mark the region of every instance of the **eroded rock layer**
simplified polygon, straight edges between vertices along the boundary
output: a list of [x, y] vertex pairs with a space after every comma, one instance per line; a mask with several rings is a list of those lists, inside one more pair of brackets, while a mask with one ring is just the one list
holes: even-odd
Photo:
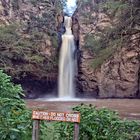
[[[118, 16], [120, 16], [119, 11], [114, 14], [113, 16], [109, 13], [113, 12], [110, 10], [108, 14], [104, 8], [103, 9], [104, 4], [111, 4], [107, 0], [102, 2], [102, 1], [91, 0], [85, 3], [78, 0], [78, 6], [73, 17], [74, 21], [76, 21], [77, 21], [77, 29], [75, 23], [75, 22], [73, 24], [75, 38], [79, 41], [79, 46], [81, 53], [81, 57], [79, 63], [78, 85], [83, 93], [89, 93], [93, 96], [97, 96], [101, 98], [112, 97], [120, 97], [118, 98], [129, 97], [136, 98], [140, 96], [139, 80], [140, 78], [140, 58], [139, 60], [140, 54], [140, 33], [138, 29], [140, 29], [139, 25], [135, 23], [133, 27], [135, 29], [134, 33], [132, 28], [129, 32], [123, 33], [122, 37], [124, 37], [126, 41], [116, 43], [117, 48], [113, 46], [113, 42], [112, 44], [107, 42], [106, 36], [106, 31], [108, 32], [107, 28], [111, 31], [117, 24], [118, 28], [120, 23]], [[112, 36], [112, 42], [116, 39], [114, 36], [115, 29], [114, 32], [111, 32], [109, 40]], [[105, 37], [100, 40], [97, 44], [96, 41], [105, 34]], [[121, 29], [117, 35], [121, 34], [122, 29]], [[102, 43], [102, 40], [107, 43]], [[105, 46], [106, 44], [112, 46]], [[118, 0], [118, 4], [121, 4]], [[128, 1], [124, 4], [126, 4], [130, 1]], [[118, 40], [122, 38], [118, 37]], [[139, 3], [137, 0], [137, 4]], [[99, 46], [101, 42], [102, 44]], [[139, 15], [138, 13], [135, 14]]]
[[47, 94], [45, 93], [56, 91], [57, 84], [58, 70], [58, 43], [60, 42], [58, 38], [61, 29], [60, 25], [63, 19], [62, 14], [62, 6], [59, 0], [50, 0], [46, 1], [42, 0], [38, 1], [34, 0], [0, 0], [0, 68], [10, 75], [11, 75], [14, 82], [22, 84], [23, 88], [28, 95], [27, 96], [32, 98], [37, 97], [41, 94]]

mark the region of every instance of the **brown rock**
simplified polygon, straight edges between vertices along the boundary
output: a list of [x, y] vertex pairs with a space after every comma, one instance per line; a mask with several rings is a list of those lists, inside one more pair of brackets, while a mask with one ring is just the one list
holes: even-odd
[[[74, 36], [76, 33], [76, 39], [79, 32], [79, 43], [80, 49], [82, 53], [81, 55], [81, 59], [79, 69], [79, 82], [82, 86], [83, 92], [89, 92], [89, 90], [94, 97], [96, 90], [98, 93], [99, 97], [117, 97], [121, 98], [126, 97], [140, 97], [140, 44], [138, 43], [140, 40], [140, 35], [139, 33], [134, 35], [132, 35], [130, 43], [126, 45], [126, 44], [116, 51], [112, 57], [104, 62], [101, 66], [101, 67], [95, 70], [91, 66], [92, 61], [94, 61], [94, 53], [89, 52], [89, 50], [83, 46], [85, 46], [85, 36], [90, 33], [95, 34], [95, 35], [102, 32], [106, 27], [113, 27], [112, 22], [116, 22], [117, 20], [118, 19], [111, 20], [108, 15], [104, 13], [99, 8], [98, 12], [91, 9], [90, 8], [88, 4], [84, 6], [82, 5], [80, 8], [78, 7], [74, 15], [78, 20], [80, 32], [78, 29], [74, 31]], [[97, 2], [93, 0], [91, 4], [90, 2], [91, 8], [93, 3], [95, 4]], [[93, 17], [93, 21], [89, 22], [88, 19]], [[88, 18], [84, 15], [88, 15], [91, 14]]]

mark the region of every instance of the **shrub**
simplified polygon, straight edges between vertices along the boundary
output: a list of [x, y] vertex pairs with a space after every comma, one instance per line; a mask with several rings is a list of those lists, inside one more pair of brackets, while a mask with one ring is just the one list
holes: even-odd
[[[73, 107], [73, 111], [77, 111], [81, 113], [80, 131], [79, 140], [132, 140], [137, 137], [140, 132], [140, 122], [136, 121], [121, 120], [116, 112], [103, 108], [101, 109], [97, 109], [97, 108], [90, 105], [81, 105], [74, 108]], [[12, 79], [0, 70], [0, 140], [27, 140], [31, 139], [32, 127], [31, 115], [31, 111], [26, 109], [26, 107], [23, 99], [20, 98], [20, 95], [24, 95], [22, 93], [22, 89], [20, 85], [15, 85], [9, 80]], [[45, 121], [41, 121], [40, 139], [43, 140], [47, 139], [52, 140], [72, 140], [73, 138], [73, 130], [74, 124], [72, 123], [59, 122], [47, 123]]]
[[91, 51], [93, 51], [95, 53], [99, 53], [99, 52], [102, 48], [103, 47], [102, 40], [101, 41], [100, 37], [97, 37], [93, 35], [87, 35], [85, 38], [85, 43], [84, 47], [90, 50]]
[[26, 140], [24, 139], [28, 140], [29, 136], [31, 136], [31, 114], [30, 116], [31, 112], [26, 109], [24, 101], [20, 98], [20, 95], [22, 95], [22, 89], [20, 85], [15, 85], [9, 80], [11, 79], [10, 76], [8, 76], [0, 70], [0, 139], [3, 140]]
[[[140, 132], [140, 123], [136, 121], [121, 120], [116, 112], [104, 108], [100, 109], [95, 108], [97, 107], [92, 107], [91, 105], [87, 106], [88, 105], [82, 105], [74, 108], [73, 110], [81, 113], [80, 131], [80, 135], [79, 140], [133, 140], [135, 136], [137, 136]], [[64, 123], [60, 122], [62, 123], [56, 123], [56, 124], [57, 136], [59, 136], [58, 140], [62, 139], [60, 140], [72, 140], [73, 138], [73, 124], [69, 123]]]
[[100, 52], [97, 58], [96, 56], [95, 59], [92, 61], [91, 66], [95, 69], [96, 69], [102, 65], [106, 60], [112, 56], [115, 51], [115, 49], [110, 47], [108, 48], [107, 48], [100, 50]]
[[[117, 39], [113, 40], [110, 42], [107, 41], [109, 40], [104, 37], [103, 39], [103, 35], [100, 37], [95, 36], [91, 35], [89, 35], [85, 37], [85, 44], [84, 48], [85, 46], [89, 51], [94, 53], [94, 58], [92, 62], [91, 61], [91, 66], [95, 69], [99, 68], [103, 63], [113, 55], [116, 51], [118, 49], [121, 47], [121, 39]], [[110, 36], [111, 36], [109, 32], [107, 35]]]
[[[20, 85], [14, 85], [11, 81], [11, 77], [7, 75], [1, 70], [0, 71], [0, 140], [31, 140], [32, 132], [32, 128], [31, 111], [26, 108], [24, 100], [20, 98], [21, 94], [23, 97], [22, 90], [22, 89]], [[46, 124], [45, 121], [41, 121], [40, 140], [45, 140], [45, 137], [52, 137], [50, 131], [53, 127], [53, 125]]]

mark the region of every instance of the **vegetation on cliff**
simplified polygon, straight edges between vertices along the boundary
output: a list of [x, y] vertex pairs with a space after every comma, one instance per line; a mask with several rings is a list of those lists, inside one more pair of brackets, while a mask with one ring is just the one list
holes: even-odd
[[[84, 46], [92, 53], [94, 53], [95, 57], [94, 61], [93, 61], [92, 65], [94, 68], [98, 68], [105, 61], [115, 53], [120, 47], [125, 46], [129, 46], [132, 41], [132, 36], [136, 35], [137, 36], [137, 43], [140, 39], [140, 35], [139, 37], [140, 29], [139, 23], [140, 21], [140, 9], [139, 4], [140, 6], [140, 1], [138, 0], [114, 0], [112, 1], [108, 0], [94, 1], [90, 0], [87, 0], [83, 1], [79, 1], [79, 9], [86, 7], [88, 14], [84, 13], [84, 11], [80, 10], [81, 11], [83, 16], [84, 16], [85, 24], [87, 23], [87, 25], [91, 24], [95, 25], [93, 29], [91, 28], [90, 32], [87, 32], [86, 36], [85, 37], [85, 44]], [[110, 22], [110, 25], [105, 27], [102, 25], [96, 26], [98, 22], [99, 19], [102, 19]], [[104, 14], [102, 18], [98, 16], [103, 13]]]
[[24, 37], [19, 33], [20, 25], [12, 25], [14, 24], [0, 27], [0, 68], [6, 71], [7, 72], [15, 78], [20, 78], [26, 76], [27, 73], [33, 73], [37, 75], [37, 72], [40, 73], [42, 72], [42, 74], [53, 69], [56, 64], [56, 59], [53, 55], [52, 58], [47, 56], [41, 52], [41, 41], [45, 40], [43, 37], [43, 33], [39, 32], [33, 32], [30, 36]]
[[1, 19], [0, 32], [0, 68], [11, 75], [14, 79], [19, 79], [29, 74], [33, 75], [37, 77], [42, 77], [47, 76], [47, 72], [56, 73], [57, 69], [57, 61], [56, 48], [58, 47], [57, 26], [58, 25], [57, 16], [61, 14], [62, 10], [62, 1], [54, 0], [41, 0], [39, 1], [35, 0], [25, 1], [15, 0], [9, 1], [11, 2], [2, 1], [2, 6], [0, 18]]

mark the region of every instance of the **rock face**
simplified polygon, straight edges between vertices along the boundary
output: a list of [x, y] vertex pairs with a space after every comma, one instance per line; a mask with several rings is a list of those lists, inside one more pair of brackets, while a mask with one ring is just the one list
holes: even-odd
[[[52, 93], [57, 90], [58, 62], [58, 51], [57, 47], [61, 45], [61, 36], [65, 31], [63, 23], [63, 18], [60, 7], [60, 4], [58, 0], [51, 0], [47, 1], [41, 0], [0, 0], [0, 68], [13, 77], [13, 81], [22, 85], [29, 98], [37, 97], [41, 94]], [[73, 17], [73, 33], [75, 37], [75, 41], [77, 48], [76, 55], [77, 53], [79, 71], [77, 77], [77, 89], [81, 96], [86, 95], [103, 98], [112, 97], [117, 97], [121, 98], [126, 97], [130, 97], [135, 98], [140, 97], [140, 33], [136, 32], [125, 39], [130, 41], [119, 46], [117, 49], [104, 51], [101, 55], [97, 55], [99, 49], [108, 47], [103, 44], [99, 48], [98, 44], [103, 42], [99, 41], [97, 44], [94, 39], [98, 40], [99, 36], [104, 34], [107, 28], [111, 31], [117, 22], [117, 15], [112, 15], [110, 10], [108, 15], [104, 9], [105, 8], [99, 8], [99, 4], [106, 2], [106, 0], [92, 0], [84, 1], [78, 0], [78, 6]], [[99, 67], [93, 67], [97, 62], [97, 57], [102, 57], [104, 61], [101, 63]], [[103, 57], [107, 54], [111, 54], [110, 57]], [[138, 2], [138, 0], [133, 1], [129, 0], [134, 4], [133, 2]], [[139, 23], [135, 28], [139, 29]], [[115, 34], [111, 34], [112, 38]]]
[[140, 93], [139, 92], [139, 79], [140, 61], [138, 60], [140, 49], [139, 43], [137, 42], [138, 43], [134, 42], [136, 43], [130, 45], [129, 48], [127, 48], [125, 47], [120, 50], [120, 52], [116, 53], [113, 57], [113, 58], [109, 60], [101, 66], [101, 68], [97, 75], [98, 75], [98, 82], [100, 91], [99, 95], [101, 96], [99, 97], [121, 97], [119, 98], [126, 97], [138, 97]]
[[[0, 41], [0, 68], [12, 76], [14, 82], [21, 84], [28, 95], [27, 96], [31, 98], [37, 97], [41, 94], [45, 94], [51, 92], [56, 92], [57, 87], [58, 65], [57, 61], [58, 57], [57, 53], [58, 41], [58, 36], [57, 34], [60, 27], [59, 27], [62, 21], [62, 11], [60, 7], [60, 1], [56, 0], [49, 1], [39, 0], [41, 1], [31, 0], [0, 0], [0, 32], [3, 31], [4, 33], [0, 35], [1, 40]], [[3, 39], [4, 37], [5, 35], [6, 39]]]
[[[102, 33], [106, 27], [112, 28], [116, 21], [117, 22], [116, 18], [111, 19], [109, 15], [108, 15], [101, 9], [96, 9], [96, 7], [101, 1], [99, 2], [95, 0], [90, 0], [92, 1], [85, 3], [83, 6], [82, 2], [78, 1], [78, 6], [76, 11], [72, 17], [78, 21], [77, 26], [79, 25], [80, 26], [76, 29], [74, 34], [77, 39], [78, 37], [80, 52], [81, 50], [81, 56], [79, 68], [78, 81], [78, 85], [83, 93], [91, 93], [92, 96], [97, 96], [101, 98], [115, 97], [122, 98], [126, 97], [131, 98], [136, 98], [140, 97], [140, 58], [139, 60], [140, 54], [140, 34], [139, 32], [129, 38], [129, 43], [124, 43], [124, 45], [119, 47], [113, 54], [112, 56], [104, 60], [104, 61], [101, 65], [101, 66], [95, 69], [91, 66], [94, 61], [96, 57], [96, 52], [92, 51], [85, 47], [85, 39], [86, 35], [92, 34], [93, 36], [98, 37], [98, 34], [102, 34]], [[97, 46], [93, 46], [94, 49]]]

